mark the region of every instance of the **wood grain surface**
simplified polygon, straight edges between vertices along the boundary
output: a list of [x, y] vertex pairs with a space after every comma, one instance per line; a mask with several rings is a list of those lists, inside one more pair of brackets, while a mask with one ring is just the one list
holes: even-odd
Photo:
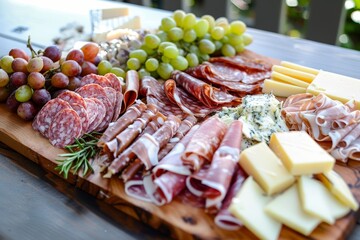
[[[170, 204], [159, 207], [153, 204], [134, 199], [125, 194], [123, 182], [115, 176], [110, 179], [102, 178], [98, 164], [94, 161], [93, 165], [95, 172], [86, 177], [70, 174], [66, 181], [76, 187], [92, 195], [102, 203], [121, 211], [134, 218], [156, 229], [170, 237], [177, 239], [254, 239], [255, 237], [251, 232], [244, 227], [237, 231], [229, 231], [223, 230], [215, 225], [213, 216], [206, 213], [201, 209], [185, 205], [176, 199]], [[47, 139], [43, 138], [40, 134], [32, 129], [30, 122], [26, 122], [22, 120], [13, 113], [9, 112], [5, 105], [1, 103], [0, 108], [0, 141], [4, 143], [11, 148], [38, 164], [46, 171], [54, 175], [61, 176], [54, 168], [57, 164], [56, 161], [57, 155], [65, 151], [51, 146]], [[316, 239], [346, 239], [353, 229], [359, 214], [359, 212], [351, 212], [346, 216], [336, 221], [335, 225], [330, 225], [323, 223], [316, 228], [309, 238]], [[353, 163], [350, 165], [336, 165], [335, 169], [345, 180], [349, 185], [357, 200], [360, 201], [360, 174], [358, 164]], [[284, 226], [281, 233], [280, 239], [308, 239], [308, 238]], [[112, 214], [108, 207], [100, 206], [108, 214]], [[246, 52], [249, 56], [262, 57], [251, 52]], [[266, 59], [276, 64], [279, 61], [272, 59]]]

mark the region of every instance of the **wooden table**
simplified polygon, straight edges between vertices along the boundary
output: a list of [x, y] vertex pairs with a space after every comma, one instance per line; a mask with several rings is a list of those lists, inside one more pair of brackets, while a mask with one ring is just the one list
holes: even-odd
[[[16, 153], [2, 144], [0, 158], [0, 239], [47, 239], [51, 238], [58, 239], [162, 239], [169, 238], [160, 233], [103, 203], [51, 173], [46, 172], [38, 165], [30, 161], [21, 155]], [[169, 12], [116, 2], [80, 1], [54, 1], [56, 7], [52, 7], [43, 0], [31, 1], [20, 0], [16, 1], [2, 0], [0, 10], [0, 55], [6, 54], [11, 47], [18, 47], [26, 41], [28, 34], [31, 34], [34, 43], [40, 47], [52, 44], [53, 37], [58, 36], [59, 28], [70, 22], [76, 21], [85, 26], [86, 31], [89, 31], [90, 21], [88, 10], [94, 7], [118, 7], [125, 6], [130, 8], [130, 15], [141, 15], [144, 27], [151, 27], [158, 26], [161, 18], [170, 14]], [[360, 52], [300, 39], [293, 39], [281, 35], [253, 29], [248, 30], [254, 37], [254, 42], [250, 45], [249, 49], [263, 55], [278, 59], [291, 61], [303, 65], [347, 75], [360, 79]], [[29, 27], [29, 31], [18, 34], [12, 31], [13, 28], [24, 25]], [[349, 239], [360, 239], [359, 228], [355, 229]]]

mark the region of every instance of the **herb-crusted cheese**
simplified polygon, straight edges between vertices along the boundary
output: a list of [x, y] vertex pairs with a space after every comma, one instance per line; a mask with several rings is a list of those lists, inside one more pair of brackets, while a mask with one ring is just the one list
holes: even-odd
[[265, 142], [268, 144], [272, 133], [288, 131], [285, 121], [281, 118], [281, 102], [278, 101], [273, 94], [260, 94], [258, 95], [249, 95], [243, 98], [242, 104], [234, 108], [224, 108], [217, 114], [221, 119], [227, 123], [231, 123], [234, 119], [240, 119], [243, 124], [243, 144], [242, 142], [243, 149], [253, 145], [259, 142]]

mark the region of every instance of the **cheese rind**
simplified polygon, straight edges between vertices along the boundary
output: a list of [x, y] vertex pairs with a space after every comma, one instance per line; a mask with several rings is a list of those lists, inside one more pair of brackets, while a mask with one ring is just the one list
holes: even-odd
[[254, 180], [250, 175], [245, 181], [239, 192], [237, 194], [233, 199], [229, 207], [229, 211], [236, 217], [252, 232], [260, 239], [278, 239], [280, 232], [281, 228], [281, 224], [277, 221], [264, 212], [264, 206], [268, 204], [273, 198], [269, 196], [266, 196], [261, 188]]
[[275, 219], [280, 222], [292, 229], [293, 229], [307, 236], [317, 227], [321, 220], [308, 214], [302, 209], [301, 205], [300, 198], [297, 188], [297, 184], [294, 185], [281, 194], [274, 198], [265, 208], [265, 212], [267, 213]]
[[344, 204], [352, 209], [352, 210], [357, 211], [359, 207], [359, 205], [357, 201], [354, 197], [350, 190], [349, 186], [346, 183], [341, 176], [339, 176], [334, 170], [331, 171], [316, 175], [317, 178], [320, 179], [333, 195], [337, 197], [339, 201], [340, 201]]
[[262, 91], [264, 93], [271, 93], [279, 97], [289, 97], [289, 96], [306, 92], [306, 88], [304, 88], [285, 83], [269, 79], [265, 79]]
[[295, 182], [294, 176], [290, 174], [281, 161], [270, 149], [265, 142], [261, 142], [242, 151], [240, 158], [239, 163], [244, 170], [255, 179], [255, 180], [262, 188], [268, 195], [281, 192], [290, 186]]
[[269, 144], [270, 147], [281, 160], [289, 172], [294, 175], [309, 175], [313, 174], [326, 172], [331, 171], [335, 163], [335, 159], [319, 145], [304, 131], [291, 131], [289, 132], [279, 132], [272, 134]]

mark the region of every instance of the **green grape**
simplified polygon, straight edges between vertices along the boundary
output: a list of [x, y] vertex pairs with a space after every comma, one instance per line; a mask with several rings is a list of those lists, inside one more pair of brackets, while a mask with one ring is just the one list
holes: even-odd
[[241, 35], [229, 34], [228, 37], [229, 41], [227, 42], [233, 46], [237, 46], [235, 45], [241, 44], [243, 43], [243, 39]]
[[7, 55], [3, 56], [0, 60], [0, 66], [4, 71], [8, 73], [12, 73], [13, 71], [12, 67], [12, 63], [14, 60], [14, 58], [12, 56]]
[[212, 41], [213, 40], [210, 33], [206, 33], [202, 38], [203, 39], [207, 39]]
[[167, 63], [160, 63], [158, 68], [157, 71], [157, 72], [162, 79], [166, 80], [170, 78], [171, 74], [172, 71], [174, 70], [171, 64]]
[[179, 52], [179, 53], [180, 56], [184, 56], [186, 52], [184, 49], [180, 48], [178, 48]]
[[166, 63], [170, 63], [170, 61], [171, 59], [165, 56], [162, 56], [161, 59], [162, 62]]
[[180, 28], [179, 27], [175, 27], [171, 29], [168, 32], [168, 38], [172, 41], [176, 42], [182, 39], [184, 35], [184, 31]]
[[188, 30], [185, 30], [183, 38], [184, 41], [190, 43], [196, 40], [197, 36], [195, 30], [191, 29], [186, 29]]
[[215, 49], [215, 44], [209, 40], [207, 39], [203, 39], [199, 41], [199, 48], [200, 52], [206, 54], [210, 54], [214, 53]]
[[202, 37], [207, 33], [208, 33], [209, 28], [209, 24], [207, 20], [203, 19], [199, 19], [201, 20], [198, 20], [193, 28], [195, 30], [197, 37], [201, 38]]
[[153, 34], [147, 34], [144, 38], [144, 42], [145, 46], [146, 46], [151, 49], [154, 49], [158, 47], [161, 41], [159, 37], [157, 35]]
[[194, 45], [191, 45], [189, 49], [190, 54], [191, 53], [195, 53], [193, 54], [199, 55], [200, 54], [200, 50], [199, 50], [198, 46]]
[[224, 28], [225, 34], [229, 33], [230, 32], [230, 28], [229, 23], [227, 19], [228, 18], [222, 17], [218, 17], [220, 18], [217, 18], [215, 22], [215, 26], [219, 26], [223, 28]]
[[179, 51], [177, 47], [175, 46], [169, 46], [165, 48], [163, 54], [164, 56], [169, 58], [171, 59], [175, 58], [179, 55]]
[[242, 35], [244, 45], [247, 46], [252, 43], [253, 39], [253, 36], [251, 34], [245, 33]]
[[140, 49], [144, 50], [147, 54], [149, 56], [156, 54], [156, 49], [152, 49], [143, 44], [144, 45], [141, 45]]
[[156, 71], [159, 65], [159, 63], [157, 59], [153, 58], [150, 58], [146, 60], [145, 65], [145, 69], [150, 72], [155, 71]]
[[209, 54], [207, 54], [201, 53], [199, 56], [199, 58], [201, 62], [206, 61], [208, 61], [210, 58]]
[[179, 55], [179, 56], [175, 57], [177, 58], [171, 59], [170, 63], [174, 68], [175, 69], [183, 71], [187, 69], [188, 65], [189, 65], [187, 59], [184, 57]]
[[215, 24], [215, 20], [213, 16], [209, 15], [204, 15], [200, 18], [203, 19], [205, 19], [209, 24], [209, 29], [210, 31], [214, 28]]
[[220, 50], [223, 45], [224, 44], [220, 41], [214, 41], [215, 47], [216, 52], [218, 50]]
[[15, 97], [17, 101], [21, 102], [25, 102], [30, 100], [32, 96], [33, 92], [33, 91], [29, 85], [23, 85], [16, 89], [15, 93]]
[[169, 46], [173, 46], [177, 47], [176, 46], [174, 43], [170, 42], [161, 42], [157, 50], [159, 54], [160, 53], [163, 53], [165, 48]]
[[132, 51], [131, 51], [129, 55], [130, 58], [136, 58], [141, 62], [139, 63], [144, 63], [146, 60], [148, 56], [147, 55], [146, 51], [142, 49], [137, 49]]
[[236, 52], [235, 48], [229, 44], [224, 44], [222, 48], [221, 49], [222, 54], [225, 56], [232, 57], [230, 56], [235, 56]]
[[183, 28], [186, 29], [190, 29], [194, 27], [196, 23], [196, 18], [195, 14], [191, 13], [187, 13], [184, 18], [183, 21]]
[[242, 43], [240, 44], [239, 44], [234, 47], [236, 52], [239, 53], [243, 52], [245, 48], [244, 44]]
[[196, 54], [194, 53], [188, 53], [186, 56], [186, 58], [188, 62], [189, 67], [194, 67], [198, 65], [199, 65], [199, 60]]
[[0, 87], [4, 87], [9, 83], [10, 79], [8, 74], [5, 70], [1, 69], [0, 70]]
[[149, 72], [143, 68], [142, 68], [138, 70], [139, 78], [141, 79], [146, 76], [151, 76], [150, 72]]
[[178, 27], [182, 27], [183, 25], [183, 20], [186, 14], [183, 10], [177, 10], [173, 12], [173, 19], [175, 20], [176, 24]]
[[161, 30], [157, 32], [156, 35], [160, 38], [161, 42], [164, 42], [169, 40], [168, 37], [168, 35], [165, 31]]
[[242, 35], [246, 30], [246, 26], [244, 22], [237, 20], [230, 23], [230, 29], [231, 33], [238, 35]]
[[223, 42], [224, 44], [229, 42], [229, 37], [225, 35], [221, 40], [222, 44]]
[[114, 73], [117, 77], [123, 77], [121, 78], [125, 79], [126, 73], [122, 68], [118, 67], [112, 67], [110, 71], [110, 73]]
[[140, 68], [141, 64], [139, 60], [140, 59], [134, 58], [129, 58], [127, 61], [127, 67], [131, 70], [138, 70]]
[[224, 37], [225, 33], [224, 29], [223, 28], [219, 26], [215, 26], [211, 31], [211, 37], [215, 40], [220, 40]]
[[166, 18], [162, 18], [161, 23], [162, 30], [166, 32], [170, 30], [171, 29], [176, 26], [176, 24], [175, 20], [171, 17], [164, 17]]
[[112, 68], [112, 64], [108, 61], [104, 59], [100, 61], [97, 67], [98, 69], [98, 74], [101, 75], [106, 75], [104, 74], [109, 73]]

